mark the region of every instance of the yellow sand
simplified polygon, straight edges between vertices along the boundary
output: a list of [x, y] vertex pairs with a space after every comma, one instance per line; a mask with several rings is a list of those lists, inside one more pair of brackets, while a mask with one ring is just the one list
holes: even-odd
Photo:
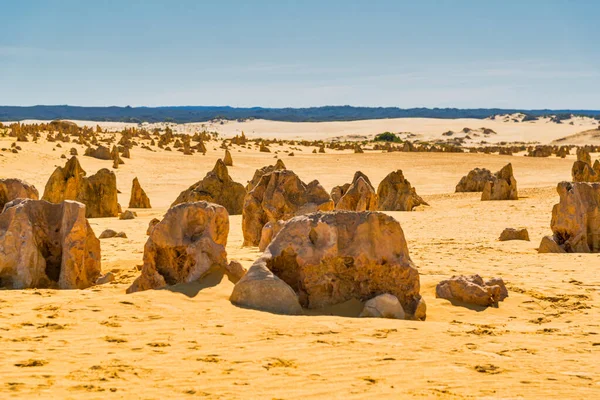
[[[181, 285], [170, 289], [125, 295], [125, 290], [139, 273], [147, 224], [154, 217], [160, 218], [179, 193], [204, 176], [223, 153], [216, 142], [209, 142], [206, 156], [133, 149], [131, 158], [116, 171], [122, 206], [127, 207], [133, 177], [137, 176], [155, 208], [138, 211], [138, 219], [125, 221], [111, 218], [89, 220], [97, 235], [107, 228], [126, 231], [128, 239], [102, 239], [102, 269], [117, 274], [114, 283], [83, 290], [0, 290], [0, 398], [212, 398], [216, 399], [399, 398], [600, 398], [600, 299], [600, 255], [538, 255], [536, 249], [542, 236], [548, 234], [552, 205], [557, 202], [556, 182], [569, 179], [573, 155], [566, 159], [473, 154], [334, 152], [311, 154], [312, 148], [295, 151], [296, 157], [278, 154], [305, 182], [317, 178], [327, 190], [350, 180], [357, 169], [367, 174], [376, 186], [391, 171], [400, 168], [430, 205], [413, 212], [390, 212], [403, 226], [412, 258], [420, 270], [423, 296], [428, 306], [426, 322], [355, 318], [328, 315], [284, 316], [237, 308], [228, 301], [233, 285], [214, 276], [201, 284]], [[500, 275], [508, 283], [510, 297], [497, 308], [480, 309], [459, 307], [435, 298], [435, 283], [456, 274], [476, 273], [487, 278]], [[83, 154], [82, 146], [61, 143], [62, 149], [45, 143], [19, 143], [24, 150], [18, 154], [0, 152], [0, 177], [18, 177], [34, 184], [41, 192], [53, 169], [67, 160], [58, 158], [74, 146]], [[494, 171], [512, 161], [521, 197], [520, 201], [480, 202], [480, 194], [453, 194], [455, 184], [473, 167], [485, 167]], [[274, 163], [276, 154], [233, 148], [234, 166], [228, 169], [235, 180], [245, 183], [258, 167]], [[241, 216], [232, 216], [227, 254], [248, 268], [259, 254], [255, 248], [242, 248]], [[497, 237], [505, 227], [528, 227], [531, 241], [498, 242]], [[81, 165], [90, 174], [113, 163], [80, 156]], [[442, 121], [440, 131], [466, 126], [463, 121]], [[356, 310], [356, 303], [334, 310], [339, 315]], [[343, 131], [322, 133], [322, 137], [353, 133]], [[495, 127], [487, 120], [471, 127]], [[0, 147], [8, 147], [12, 141], [0, 138]], [[548, 141], [570, 132], [553, 132]], [[277, 130], [284, 132], [290, 124], [279, 124]], [[535, 134], [542, 137], [544, 125]], [[378, 134], [379, 125], [369, 132]]]

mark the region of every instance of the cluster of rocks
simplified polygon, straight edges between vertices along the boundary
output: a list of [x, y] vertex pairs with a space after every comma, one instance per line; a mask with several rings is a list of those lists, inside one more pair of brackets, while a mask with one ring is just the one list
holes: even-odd
[[481, 200], [518, 200], [517, 182], [513, 174], [512, 165], [509, 163], [499, 171], [493, 174], [487, 169], [476, 168], [470, 172], [460, 180], [455, 189], [456, 192], [482, 192]]
[[75, 156], [73, 156], [64, 167], [58, 167], [51, 176], [46, 185], [42, 199], [54, 203], [59, 203], [65, 200], [74, 200], [82, 203], [86, 205], [85, 209], [87, 218], [108, 217], [114, 217], [118, 215], [120, 211], [117, 195], [116, 177], [114, 173], [107, 169], [101, 169], [95, 174], [88, 177]]
[[262, 176], [256, 185], [247, 194], [244, 200], [242, 216], [242, 227], [244, 239], [244, 246], [256, 246], [260, 244], [262, 228], [269, 222], [274, 223], [280, 220], [287, 220], [295, 216], [317, 211], [328, 211], [333, 210], [334, 204], [329, 195], [316, 179], [305, 185], [293, 171], [285, 170], [276, 170]]
[[368, 300], [384, 294], [394, 296], [401, 305], [402, 313], [396, 314], [415, 319], [425, 319], [426, 311], [425, 304], [419, 293], [420, 288], [418, 271], [410, 259], [405, 238], [399, 223], [391, 217], [379, 212], [367, 212], [336, 211], [332, 212], [319, 212], [299, 216], [289, 220], [270, 243], [262, 255], [235, 286], [230, 299], [235, 305], [284, 314], [301, 314], [302, 308], [317, 309], [341, 303], [351, 299]]
[[593, 166], [589, 151], [585, 148], [582, 147], [577, 149], [577, 161], [574, 162], [571, 173], [573, 182], [600, 182], [600, 160], [594, 160]]

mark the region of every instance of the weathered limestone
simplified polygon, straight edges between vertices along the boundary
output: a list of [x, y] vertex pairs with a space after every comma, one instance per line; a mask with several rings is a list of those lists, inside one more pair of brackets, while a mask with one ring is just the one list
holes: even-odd
[[288, 220], [260, 257], [236, 285], [230, 299], [234, 304], [267, 311], [290, 314], [299, 314], [302, 307], [316, 309], [345, 302], [353, 298], [364, 301], [386, 293], [396, 297], [409, 318], [425, 318], [425, 305], [419, 293], [419, 273], [410, 258], [402, 229], [397, 221], [391, 217], [379, 212], [362, 212], [337, 211], [325, 213], [318, 212], [293, 218]]
[[552, 236], [548, 236], [543, 239], [538, 250], [540, 253], [551, 252], [584, 253], [593, 253], [600, 252], [600, 183], [568, 182], [560, 182], [556, 188], [559, 195], [559, 203], [553, 206], [551, 224]]
[[117, 196], [116, 178], [115, 174], [107, 169], [101, 169], [94, 175], [87, 177], [85, 172], [81, 167], [75, 155], [66, 163], [65, 167], [58, 167], [51, 176], [46, 184], [44, 194], [42, 199], [53, 203], [59, 203], [65, 200], [74, 200], [82, 203], [86, 205], [85, 209], [87, 218], [108, 217], [114, 217], [118, 215], [119, 211], [119, 206]]
[[341, 186], [337, 186], [332, 189], [331, 196], [335, 204], [335, 209], [341, 210], [360, 211], [377, 211], [378, 199], [376, 192], [367, 176], [360, 171], [357, 171], [354, 176], [352, 182]]
[[436, 286], [436, 297], [454, 301], [482, 306], [493, 306], [508, 297], [508, 292], [502, 279], [500, 278], [494, 278], [484, 283], [483, 279], [478, 275], [464, 276], [454, 276], [450, 279], [442, 281]]
[[93, 285], [100, 274], [101, 268], [100, 245], [85, 216], [85, 205], [72, 201], [64, 201], [57, 205], [42, 200], [18, 199], [6, 204], [4, 210], [0, 215], [0, 286], [13, 289], [38, 288], [83, 289]]
[[387, 293], [385, 294], [379, 295], [371, 299], [366, 302], [360, 316], [361, 317], [387, 318], [394, 319], [405, 319], [405, 313], [399, 301], [396, 296]]
[[151, 208], [150, 201], [146, 193], [142, 188], [137, 177], [133, 178], [131, 194], [129, 204], [129, 208]]
[[416, 190], [404, 176], [402, 170], [398, 170], [392, 172], [385, 177], [379, 185], [377, 190], [378, 198], [378, 209], [382, 211], [411, 211], [416, 207], [422, 205], [429, 205], [416, 192]]
[[259, 183], [261, 178], [265, 175], [274, 171], [285, 170], [286, 168], [282, 160], [278, 159], [275, 165], [271, 165], [263, 167], [255, 171], [252, 179], [248, 183], [246, 187], [246, 191], [249, 192]]
[[90, 147], [86, 148], [85, 153], [84, 151], [84, 156], [88, 156], [99, 159], [106, 160], [112, 160], [113, 158], [111, 152], [107, 147], [100, 145], [95, 149], [94, 149]]
[[216, 204], [201, 201], [179, 204], [169, 209], [162, 220], [154, 226], [144, 248], [143, 265], [141, 274], [127, 290], [127, 293], [160, 288], [170, 285], [195, 281], [219, 269], [224, 269], [227, 265], [227, 254], [225, 249], [229, 230], [228, 214], [225, 208]]
[[0, 179], [0, 211], [1, 213], [5, 204], [13, 200], [20, 198], [27, 198], [36, 200], [39, 198], [39, 194], [37, 190], [34, 186], [27, 183], [21, 180], [17, 179], [12, 179]]
[[275, 222], [279, 220], [287, 220], [295, 216], [317, 211], [331, 211], [334, 205], [329, 195], [316, 180], [305, 185], [293, 171], [285, 170], [278, 170], [263, 176], [257, 185], [245, 196], [242, 217], [242, 227], [244, 238], [244, 246], [258, 246], [260, 242], [262, 229], [267, 222]]
[[223, 161], [226, 166], [233, 166], [233, 160], [230, 152], [227, 148], [225, 151], [225, 155]]
[[481, 199], [482, 201], [493, 200], [518, 200], [517, 183], [513, 175], [513, 170], [510, 162], [499, 171], [495, 173], [491, 180], [489, 180], [485, 183]]
[[196, 183], [186, 190], [181, 193], [172, 205], [173, 206], [186, 202], [206, 201], [218, 204], [224, 206], [230, 215], [242, 214], [244, 199], [246, 191], [243, 185], [234, 181], [229, 175], [225, 163], [219, 159], [216, 163], [214, 169], [207, 174], [204, 179]]
[[526, 241], [530, 241], [529, 237], [528, 232], [526, 228], [519, 229], [511, 228], [505, 228], [499, 237], [499, 241], [521, 240]]
[[493, 176], [491, 172], [487, 169], [483, 168], [475, 168], [469, 172], [466, 176], [463, 176], [455, 188], [455, 192], [482, 192], [487, 181], [493, 180]]

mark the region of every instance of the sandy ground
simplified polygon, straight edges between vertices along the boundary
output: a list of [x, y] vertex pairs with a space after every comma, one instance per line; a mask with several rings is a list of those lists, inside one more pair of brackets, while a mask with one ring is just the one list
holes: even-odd
[[[102, 270], [116, 273], [116, 282], [84, 290], [0, 290], [0, 398], [212, 398], [216, 399], [399, 398], [574, 398], [600, 398], [600, 273], [600, 255], [540, 255], [535, 251], [542, 236], [550, 233], [551, 206], [557, 202], [556, 182], [569, 179], [573, 155], [566, 159], [471, 154], [342, 152], [311, 154], [312, 149], [295, 150], [296, 157], [278, 154], [305, 182], [317, 178], [327, 190], [350, 180], [356, 170], [362, 170], [376, 185], [391, 171], [400, 168], [430, 205], [414, 212], [390, 212], [403, 225], [411, 256], [421, 273], [421, 292], [428, 306], [426, 322], [354, 318], [356, 303], [314, 315], [290, 317], [237, 308], [227, 300], [233, 286], [226, 278], [212, 277], [201, 283], [126, 295], [125, 290], [139, 273], [148, 222], [154, 217], [161, 217], [180, 192], [204, 176], [223, 153], [216, 142], [209, 142], [206, 156], [132, 149], [132, 158], [116, 171], [122, 206], [127, 207], [133, 177], [137, 176], [155, 208], [139, 211], [136, 220], [121, 221], [116, 218], [90, 219], [97, 236], [106, 228], [126, 231], [128, 239], [102, 239]], [[510, 297], [497, 308], [464, 308], [435, 298], [435, 283], [452, 275], [474, 273], [487, 277], [500, 276], [508, 283]], [[71, 144], [20, 143], [24, 150], [18, 154], [0, 152], [0, 177], [18, 177], [33, 183], [41, 192], [54, 167], [64, 164]], [[512, 161], [521, 196], [520, 201], [480, 202], [480, 194], [453, 194], [455, 184], [474, 166], [495, 170]], [[234, 147], [231, 176], [244, 184], [258, 167], [274, 163], [274, 155]], [[232, 216], [227, 254], [248, 268], [259, 254], [256, 248], [242, 248], [241, 216]], [[528, 227], [531, 241], [498, 242], [497, 237], [505, 227]], [[89, 175], [112, 162], [78, 157]], [[439, 132], [469, 125], [461, 121], [446, 122]], [[0, 147], [8, 147], [12, 141], [0, 138]], [[554, 139], [554, 132], [547, 131], [547, 142]], [[476, 125], [495, 127], [488, 121]]]

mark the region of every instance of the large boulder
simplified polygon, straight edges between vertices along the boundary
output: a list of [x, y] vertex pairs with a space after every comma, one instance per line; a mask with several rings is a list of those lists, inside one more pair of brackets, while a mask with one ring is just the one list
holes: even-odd
[[518, 200], [517, 183], [513, 174], [512, 164], [510, 162], [499, 171], [495, 173], [493, 177], [485, 183], [481, 198], [482, 201], [493, 200]]
[[282, 170], [287, 170], [282, 160], [278, 159], [275, 165], [271, 165], [263, 167], [255, 171], [252, 179], [248, 183], [246, 187], [246, 191], [249, 192], [259, 183], [261, 178], [265, 175], [275, 171]]
[[420, 288], [418, 271], [410, 259], [406, 241], [400, 224], [390, 216], [377, 212], [334, 211], [326, 213], [319, 212], [296, 217], [288, 221], [247, 273], [236, 285], [231, 296], [231, 301], [235, 304], [255, 309], [294, 314], [300, 312], [300, 306], [311, 309], [317, 309], [345, 302], [351, 299], [365, 301], [386, 293], [396, 296], [409, 318], [424, 318], [424, 304], [419, 293]]
[[170, 285], [195, 281], [219, 269], [224, 270], [227, 265], [227, 254], [225, 249], [229, 230], [229, 218], [226, 209], [222, 206], [215, 204], [201, 201], [179, 204], [169, 209], [162, 220], [154, 226], [144, 247], [143, 264], [141, 274], [126, 291], [129, 293], [152, 289], [157, 289]]
[[318, 211], [333, 211], [334, 204], [329, 195], [316, 180], [305, 185], [293, 171], [285, 170], [277, 170], [262, 177], [258, 184], [245, 196], [242, 217], [242, 227], [244, 239], [244, 246], [258, 246], [260, 242], [262, 229], [266, 223], [281, 220], [287, 220], [295, 216]]
[[108, 217], [116, 217], [119, 212], [119, 208], [115, 174], [107, 169], [101, 169], [94, 175], [86, 177], [86, 173], [80, 165], [75, 155], [66, 163], [65, 167], [58, 167], [51, 176], [46, 185], [42, 199], [54, 203], [59, 203], [65, 200], [74, 200], [82, 203], [86, 205], [85, 209], [87, 218]]
[[39, 198], [39, 194], [37, 190], [34, 186], [27, 183], [21, 180], [8, 178], [9, 179], [0, 179], [0, 211], [1, 213], [5, 204], [9, 202], [18, 198], [27, 198], [36, 200]]
[[559, 195], [559, 203], [553, 206], [551, 224], [552, 236], [548, 236], [543, 239], [538, 250], [540, 253], [551, 252], [583, 253], [600, 252], [600, 183], [568, 182], [560, 182], [556, 188]]
[[436, 297], [458, 302], [482, 306], [492, 306], [497, 305], [499, 301], [503, 301], [509, 295], [502, 278], [494, 278], [485, 283], [479, 275], [464, 276], [460, 276], [454, 276], [447, 280], [441, 281], [436, 287]]
[[151, 208], [150, 201], [146, 193], [142, 188], [137, 177], [133, 178], [131, 194], [129, 204], [129, 208]]
[[466, 176], [463, 176], [455, 188], [455, 192], [482, 192], [487, 181], [492, 180], [493, 176], [491, 172], [487, 169], [483, 168], [475, 168], [469, 172]]
[[376, 211], [378, 206], [378, 196], [366, 175], [359, 171], [357, 171], [354, 176], [352, 183], [347, 188], [337, 202], [334, 200], [336, 204], [335, 209], [339, 210], [360, 211]]
[[377, 190], [378, 198], [378, 209], [382, 211], [411, 211], [416, 207], [420, 205], [429, 205], [416, 192], [416, 190], [404, 176], [402, 170], [398, 170], [392, 172], [385, 177], [379, 185]]
[[36, 288], [81, 289], [94, 285], [101, 271], [100, 244], [86, 218], [85, 205], [72, 201], [64, 201], [57, 205], [42, 200], [18, 199], [6, 204], [4, 210], [0, 215], [0, 286], [13, 289]]
[[229, 175], [225, 164], [220, 158], [216, 163], [214, 169], [207, 174], [204, 179], [196, 183], [186, 190], [181, 193], [172, 205], [173, 206], [186, 202], [206, 201], [218, 204], [224, 206], [230, 215], [237, 215], [242, 213], [246, 191], [243, 185], [234, 181]]

